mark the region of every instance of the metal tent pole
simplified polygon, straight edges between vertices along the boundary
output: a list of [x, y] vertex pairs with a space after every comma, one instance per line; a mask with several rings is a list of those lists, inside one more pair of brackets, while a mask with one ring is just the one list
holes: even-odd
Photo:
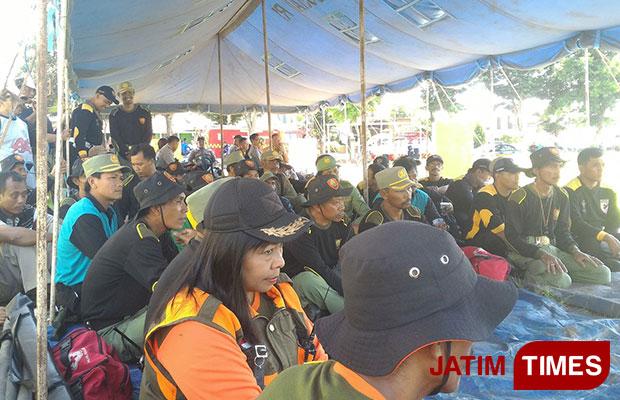
[[261, 0], [262, 18], [263, 39], [264, 53], [264, 59], [265, 79], [266, 91], [267, 113], [268, 124], [269, 142], [269, 147], [272, 148], [272, 142], [271, 138], [272, 134], [271, 111], [270, 83], [269, 76], [269, 62], [268, 39], [267, 29], [266, 14], [266, 0]]
[[586, 47], [584, 50], [584, 70], [585, 77], [584, 81], [585, 97], [585, 103], [586, 121], [587, 127], [591, 127], [591, 121], [590, 98], [590, 90], [589, 67], [589, 51]]
[[[218, 66], [218, 74], [219, 96], [220, 132], [221, 166], [222, 169], [224, 168], [224, 148], [223, 125], [223, 117], [224, 119], [223, 110], [223, 89], [222, 76], [221, 53], [221, 35], [222, 34], [218, 33], [217, 38], [217, 44]], [[224, 171], [222, 170], [222, 174]]]
[[36, 170], [36, 202], [37, 206], [36, 213], [37, 220], [36, 239], [37, 292], [36, 296], [37, 304], [36, 311], [37, 329], [37, 399], [46, 400], [48, 391], [47, 382], [47, 329], [48, 279], [47, 256], [47, 172], [47, 74], [47, 0], [38, 0], [37, 5], [38, 28], [36, 55], [36, 73], [37, 77], [36, 84], [37, 88], [36, 95], [36, 127], [37, 147]]
[[[60, 7], [57, 14], [57, 24], [59, 31], [57, 42], [57, 123], [55, 149], [54, 185], [53, 220], [52, 249], [51, 271], [50, 275], [53, 281], [56, 270], [57, 243], [59, 226], [59, 209], [61, 186], [61, 179], [62, 175], [60, 166], [62, 155], [62, 135], [64, 119], [63, 109], [64, 103], [64, 86], [66, 54], [66, 0], [61, 0]], [[50, 289], [49, 320], [53, 320], [55, 312], [55, 285], [51, 284]]]
[[360, 75], [361, 105], [361, 117], [360, 136], [362, 155], [362, 162], [364, 185], [364, 191], [363, 195], [366, 202], [369, 203], [368, 172], [367, 138], [366, 113], [366, 87], [365, 54], [365, 13], [364, 0], [359, 0], [359, 35]]

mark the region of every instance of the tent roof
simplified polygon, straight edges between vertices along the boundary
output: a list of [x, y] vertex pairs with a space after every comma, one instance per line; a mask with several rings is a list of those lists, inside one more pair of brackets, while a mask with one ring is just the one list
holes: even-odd
[[[70, 15], [71, 65], [77, 80], [78, 93], [83, 97], [91, 96], [95, 88], [104, 84], [115, 86], [126, 80], [133, 81], [138, 101], [162, 110], [200, 109], [218, 111], [217, 33], [223, 29], [221, 44], [225, 112], [237, 112], [248, 106], [263, 106], [265, 102], [261, 9], [257, 0], [111, 0], [104, 2], [73, 0]], [[407, 90], [426, 78], [447, 86], [464, 84], [493, 64], [512, 68], [532, 68], [547, 64], [581, 47], [620, 47], [620, 2], [599, 0], [366, 0], [366, 78], [369, 93]], [[346, 96], [353, 101], [359, 100], [358, 2], [354, 0], [266, 0], [271, 72], [271, 100], [274, 111], [286, 112], [326, 102], [333, 104]]]

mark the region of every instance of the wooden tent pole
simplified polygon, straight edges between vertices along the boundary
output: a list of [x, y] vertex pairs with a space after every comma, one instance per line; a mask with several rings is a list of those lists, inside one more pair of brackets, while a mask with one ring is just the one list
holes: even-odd
[[36, 95], [36, 143], [37, 147], [36, 168], [36, 213], [37, 221], [36, 226], [37, 292], [36, 296], [37, 304], [36, 311], [37, 329], [37, 372], [37, 400], [46, 400], [48, 396], [47, 375], [47, 366], [48, 355], [47, 346], [48, 278], [47, 255], [47, 153], [47, 93], [48, 89], [47, 80], [47, 0], [38, 0], [37, 5], [38, 28], [36, 55], [36, 84], [37, 88]]
[[265, 0], [261, 0], [262, 18], [263, 39], [264, 53], [264, 59], [265, 79], [266, 91], [267, 113], [268, 128], [269, 138], [269, 147], [272, 148], [272, 139], [271, 141], [272, 133], [271, 110], [270, 83], [269, 76], [269, 62], [268, 39], [267, 30], [266, 13], [266, 9]]
[[369, 204], [368, 169], [367, 140], [367, 133], [366, 96], [365, 51], [365, 13], [364, 0], [359, 0], [359, 34], [360, 78], [361, 102], [361, 117], [360, 136], [362, 156], [362, 162], [364, 185], [364, 191], [363, 195], [366, 202]]

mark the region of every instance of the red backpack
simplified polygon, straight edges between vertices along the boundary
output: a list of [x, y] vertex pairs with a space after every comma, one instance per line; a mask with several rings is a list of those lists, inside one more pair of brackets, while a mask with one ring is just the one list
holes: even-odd
[[503, 281], [507, 280], [511, 269], [509, 262], [504, 258], [491, 253], [482, 248], [471, 246], [463, 246], [462, 250], [472, 265], [476, 273], [492, 280]]
[[128, 366], [121, 362], [114, 349], [103, 340], [95, 331], [82, 327], [72, 331], [55, 346], [52, 351], [52, 356], [57, 369], [68, 385], [75, 399], [88, 400], [128, 400], [132, 398], [132, 389]]

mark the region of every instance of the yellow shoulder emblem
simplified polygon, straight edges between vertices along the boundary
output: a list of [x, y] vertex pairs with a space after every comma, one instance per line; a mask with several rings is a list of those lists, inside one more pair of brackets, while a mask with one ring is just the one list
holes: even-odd
[[509, 200], [509, 201], [513, 201], [517, 203], [517, 204], [521, 204], [525, 199], [527, 195], [527, 191], [523, 188], [519, 188], [510, 195]]
[[138, 223], [136, 226], [137, 233], [141, 240], [151, 237], [159, 241], [156, 235], [143, 223]]
[[95, 111], [94, 110], [93, 108], [90, 104], [86, 103], [83, 103], [81, 107], [81, 109], [91, 112], [91, 113]]
[[375, 225], [379, 225], [383, 224], [384, 220], [384, 218], [382, 214], [378, 211], [376, 210], [372, 210], [366, 217], [364, 221], [364, 222], [369, 223]]
[[566, 188], [571, 189], [569, 190], [575, 191], [581, 187], [582, 185], [582, 184], [579, 178], [575, 178], [569, 182], [566, 186]]
[[497, 191], [494, 185], [486, 185], [479, 190], [480, 193], [485, 193], [490, 195], [493, 196], [497, 195]]

